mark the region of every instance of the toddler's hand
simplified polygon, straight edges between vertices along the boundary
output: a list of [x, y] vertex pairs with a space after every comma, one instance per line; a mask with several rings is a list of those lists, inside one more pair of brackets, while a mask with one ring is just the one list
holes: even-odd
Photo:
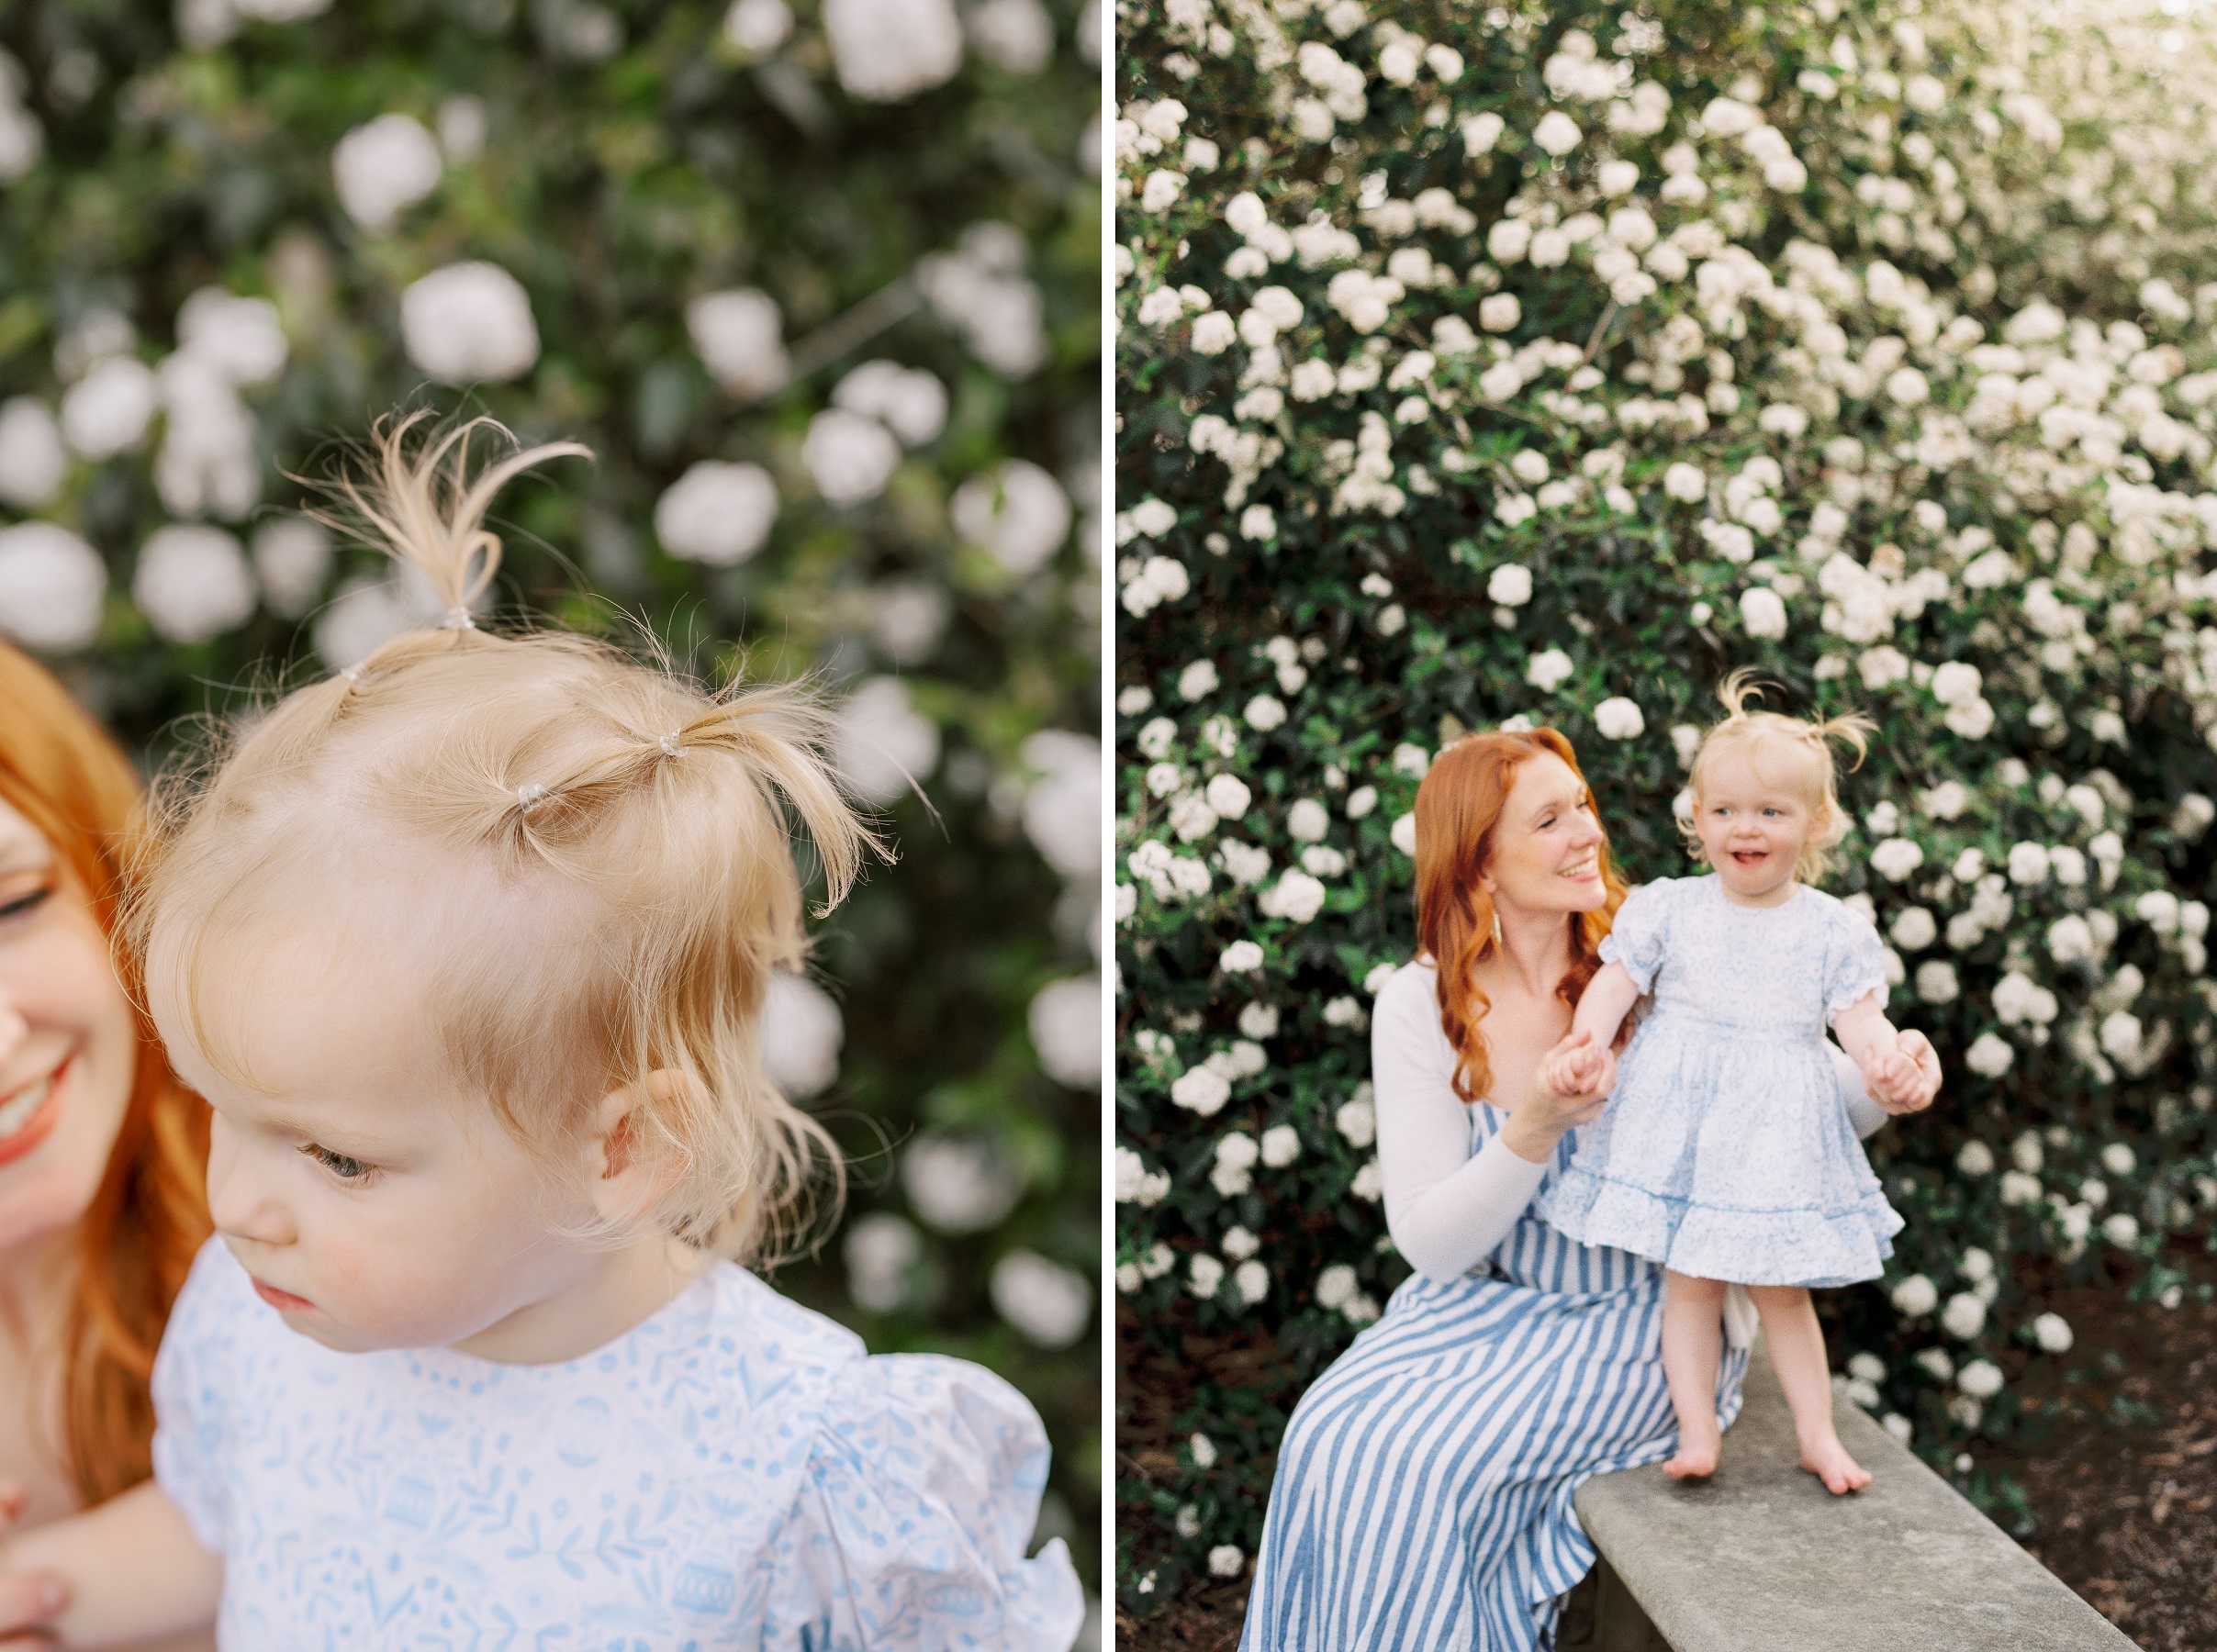
[[1941, 1087], [1943, 1075], [1937, 1054], [1924, 1034], [1912, 1029], [1900, 1032], [1896, 1053], [1909, 1069], [1909, 1080], [1891, 1096], [1874, 1096], [1887, 1111], [1899, 1114], [1922, 1111], [1932, 1103]]
[[1890, 1112], [1910, 1111], [1922, 1077], [1916, 1059], [1898, 1044], [1894, 1049], [1875, 1053], [1864, 1066], [1865, 1084], [1879, 1105]]

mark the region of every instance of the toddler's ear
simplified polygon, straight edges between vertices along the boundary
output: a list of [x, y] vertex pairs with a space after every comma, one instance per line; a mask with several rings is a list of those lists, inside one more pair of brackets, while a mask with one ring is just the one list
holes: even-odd
[[642, 1085], [623, 1087], [604, 1096], [597, 1107], [591, 1156], [595, 1172], [590, 1195], [602, 1218], [623, 1223], [644, 1218], [676, 1184], [684, 1170], [684, 1155], [657, 1122], [656, 1115], [666, 1115], [679, 1087], [689, 1082], [681, 1074], [657, 1069]]

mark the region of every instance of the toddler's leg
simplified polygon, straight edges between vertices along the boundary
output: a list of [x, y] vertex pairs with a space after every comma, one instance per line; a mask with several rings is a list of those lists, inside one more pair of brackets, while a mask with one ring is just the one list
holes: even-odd
[[1666, 1269], [1662, 1335], [1662, 1360], [1678, 1426], [1677, 1452], [1663, 1467], [1671, 1478], [1704, 1478], [1715, 1472], [1721, 1444], [1716, 1412], [1716, 1391], [1721, 1352], [1721, 1313], [1727, 1287], [1724, 1282], [1686, 1276]]
[[1821, 1333], [1808, 1289], [1788, 1287], [1750, 1287], [1750, 1294], [1758, 1308], [1770, 1354], [1795, 1422], [1803, 1468], [1818, 1476], [1833, 1494], [1841, 1494], [1867, 1486], [1872, 1477], [1847, 1453], [1833, 1426], [1829, 1367]]

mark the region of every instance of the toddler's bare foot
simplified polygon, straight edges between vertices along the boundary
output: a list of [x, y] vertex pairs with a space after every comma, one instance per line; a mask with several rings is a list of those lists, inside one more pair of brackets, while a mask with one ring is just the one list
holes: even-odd
[[1720, 1446], [1720, 1437], [1713, 1434], [1703, 1439], [1690, 1439], [1682, 1434], [1678, 1451], [1663, 1466], [1665, 1475], [1676, 1479], [1707, 1479], [1716, 1472]]
[[1834, 1434], [1824, 1440], [1803, 1446], [1800, 1467], [1820, 1478], [1830, 1491], [1838, 1495], [1863, 1489], [1870, 1483], [1872, 1475], [1855, 1462]]

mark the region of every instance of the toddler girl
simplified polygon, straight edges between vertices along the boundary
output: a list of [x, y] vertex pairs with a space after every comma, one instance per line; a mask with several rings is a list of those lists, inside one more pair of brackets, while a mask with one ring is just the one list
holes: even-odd
[[57, 1625], [67, 1646], [106, 1645], [213, 1622], [226, 1652], [349, 1646], [1068, 1650], [1083, 1610], [1061, 1542], [1025, 1558], [1049, 1456], [1039, 1420], [1014, 1390], [977, 1366], [933, 1356], [866, 1357], [858, 1338], [742, 1271], [792, 1238], [811, 1184], [838, 1175], [831, 1140], [765, 1077], [759, 1018], [767, 982], [803, 961], [802, 887], [789, 843], [789, 811], [809, 829], [832, 904], [874, 844], [822, 761], [823, 718], [801, 693], [773, 686], [710, 696], [576, 635], [489, 635], [470, 615], [498, 559], [482, 515], [505, 480], [575, 445], [541, 446], [469, 475], [471, 424], [412, 452], [409, 419], [380, 431], [376, 480], [339, 490], [367, 529], [429, 577], [451, 608], [442, 626], [397, 636], [353, 669], [286, 696], [187, 797], [169, 800], [135, 912], [151, 1007], [179, 1072], [215, 1110], [208, 1193], [217, 1229], [178, 1300], [154, 1370], [156, 1481], [9, 1546], [7, 1566], [60, 1572], [75, 1599]]
[[[1916, 1059], [1925, 1042], [1887, 1021], [1883, 947], [1869, 920], [1811, 885], [1845, 831], [1829, 742], [1838, 739], [1863, 755], [1871, 724], [1858, 716], [1811, 723], [1745, 708], [1755, 690], [1738, 672], [1722, 687], [1730, 716], [1708, 731], [1693, 762], [1690, 843], [1713, 869], [1708, 876], [1654, 880], [1626, 899], [1599, 953], [1605, 963], [1579, 1002], [1573, 1028], [1591, 1037], [1544, 1076], [1558, 1090], [1615, 1094], [1540, 1211], [1560, 1232], [1586, 1244], [1621, 1248], [1662, 1263], [1667, 1271], [1661, 1351], [1680, 1435], [1665, 1472], [1681, 1479], [1713, 1473], [1721, 1444], [1715, 1409], [1720, 1319], [1728, 1281], [1749, 1288], [1795, 1420], [1803, 1465], [1837, 1494], [1869, 1483], [1834, 1432], [1825, 1350], [1808, 1289], [1877, 1278], [1903, 1221], [1887, 1203], [1844, 1111], [1824, 1035], [1828, 1022], [1862, 1069], [1873, 1096], [1891, 1110], [1928, 1100], [1931, 1078]], [[1627, 1013], [1647, 993], [1654, 999], [1618, 1065], [1608, 1051]]]

